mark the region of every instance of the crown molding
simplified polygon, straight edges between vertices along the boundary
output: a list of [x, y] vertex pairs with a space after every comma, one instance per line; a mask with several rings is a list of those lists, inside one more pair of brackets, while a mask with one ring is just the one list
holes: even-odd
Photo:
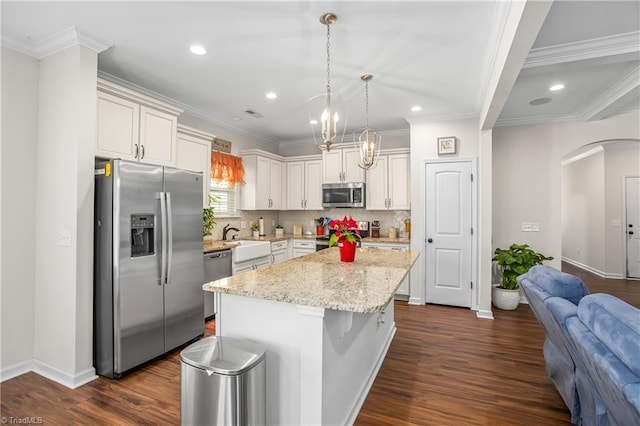
[[526, 59], [523, 65], [523, 69], [544, 66], [581, 60], [590, 59], [636, 52], [640, 52], [640, 31], [620, 34], [600, 38], [545, 47], [532, 49]]
[[618, 102], [624, 97], [640, 86], [640, 66], [633, 69], [630, 73], [604, 93], [599, 96], [584, 109], [582, 114], [584, 121], [590, 121], [599, 120], [606, 117], [611, 114], [616, 102]]
[[559, 122], [582, 121], [582, 116], [579, 114], [569, 114], [567, 115], [549, 115], [531, 116], [518, 118], [502, 119], [498, 119], [494, 127], [504, 127], [526, 125], [546, 124], [548, 123]]
[[61, 31], [58, 33], [44, 39], [33, 42], [15, 39], [10, 36], [2, 36], [2, 45], [40, 60], [54, 54], [58, 53], [71, 47], [80, 46], [87, 48], [97, 53], [103, 52], [114, 45], [104, 41], [77, 27], [73, 26]]

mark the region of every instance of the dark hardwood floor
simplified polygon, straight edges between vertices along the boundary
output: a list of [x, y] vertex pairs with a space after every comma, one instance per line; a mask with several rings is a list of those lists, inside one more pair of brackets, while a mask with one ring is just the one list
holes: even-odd
[[[543, 333], [528, 305], [521, 305], [514, 311], [494, 310], [495, 321], [478, 319], [472, 310], [433, 305], [411, 306], [404, 302], [396, 302], [396, 321], [398, 329], [382, 367], [356, 422], [360, 425], [406, 424], [427, 425], [570, 425], [569, 413], [545, 372], [542, 353]], [[8, 420], [35, 416], [48, 425], [176, 425], [180, 423], [180, 382], [179, 349], [167, 356], [143, 367], [119, 380], [100, 378], [75, 390], [71, 390], [34, 373], [28, 373], [0, 384], [1, 416]], [[563, 269], [580, 276], [592, 292], [605, 292], [613, 294], [640, 308], [640, 281], [606, 280], [563, 263]]]

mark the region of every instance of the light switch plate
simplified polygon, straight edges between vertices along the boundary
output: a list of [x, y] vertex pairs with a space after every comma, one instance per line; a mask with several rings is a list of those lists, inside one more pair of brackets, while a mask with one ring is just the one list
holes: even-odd
[[538, 232], [540, 231], [539, 227], [539, 223], [533, 223], [535, 222], [527, 223], [523, 222], [522, 225], [522, 231], [525, 232]]
[[245, 221], [241, 221], [240, 224], [240, 228], [242, 229], [246, 229], [247, 227], [247, 222]]

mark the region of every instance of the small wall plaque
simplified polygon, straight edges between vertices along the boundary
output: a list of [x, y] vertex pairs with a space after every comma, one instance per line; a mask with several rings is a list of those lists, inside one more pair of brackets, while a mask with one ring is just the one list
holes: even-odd
[[212, 145], [212, 149], [218, 151], [227, 153], [231, 153], [232, 142], [228, 141], [218, 138], [214, 138], [213, 141]]

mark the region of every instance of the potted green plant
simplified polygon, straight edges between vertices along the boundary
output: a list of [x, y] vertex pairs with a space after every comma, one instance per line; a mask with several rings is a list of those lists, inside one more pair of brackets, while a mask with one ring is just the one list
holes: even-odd
[[282, 237], [284, 233], [284, 228], [282, 225], [278, 224], [277, 226], [276, 224], [275, 233], [276, 237]]
[[546, 260], [552, 260], [554, 257], [548, 257], [531, 249], [528, 244], [517, 244], [513, 243], [508, 249], [496, 248], [492, 260], [497, 264], [501, 271], [501, 283], [493, 285], [492, 294], [492, 300], [494, 305], [499, 309], [512, 310], [518, 306], [520, 297], [519, 288], [517, 277], [527, 272], [531, 267], [541, 264]]
[[258, 222], [254, 222], [251, 226], [253, 239], [254, 238], [259, 238], [259, 224]]
[[210, 205], [211, 207], [203, 209], [203, 236], [210, 237], [213, 229], [216, 223], [214, 216], [214, 207], [212, 206], [215, 201], [215, 197], [210, 197]]

